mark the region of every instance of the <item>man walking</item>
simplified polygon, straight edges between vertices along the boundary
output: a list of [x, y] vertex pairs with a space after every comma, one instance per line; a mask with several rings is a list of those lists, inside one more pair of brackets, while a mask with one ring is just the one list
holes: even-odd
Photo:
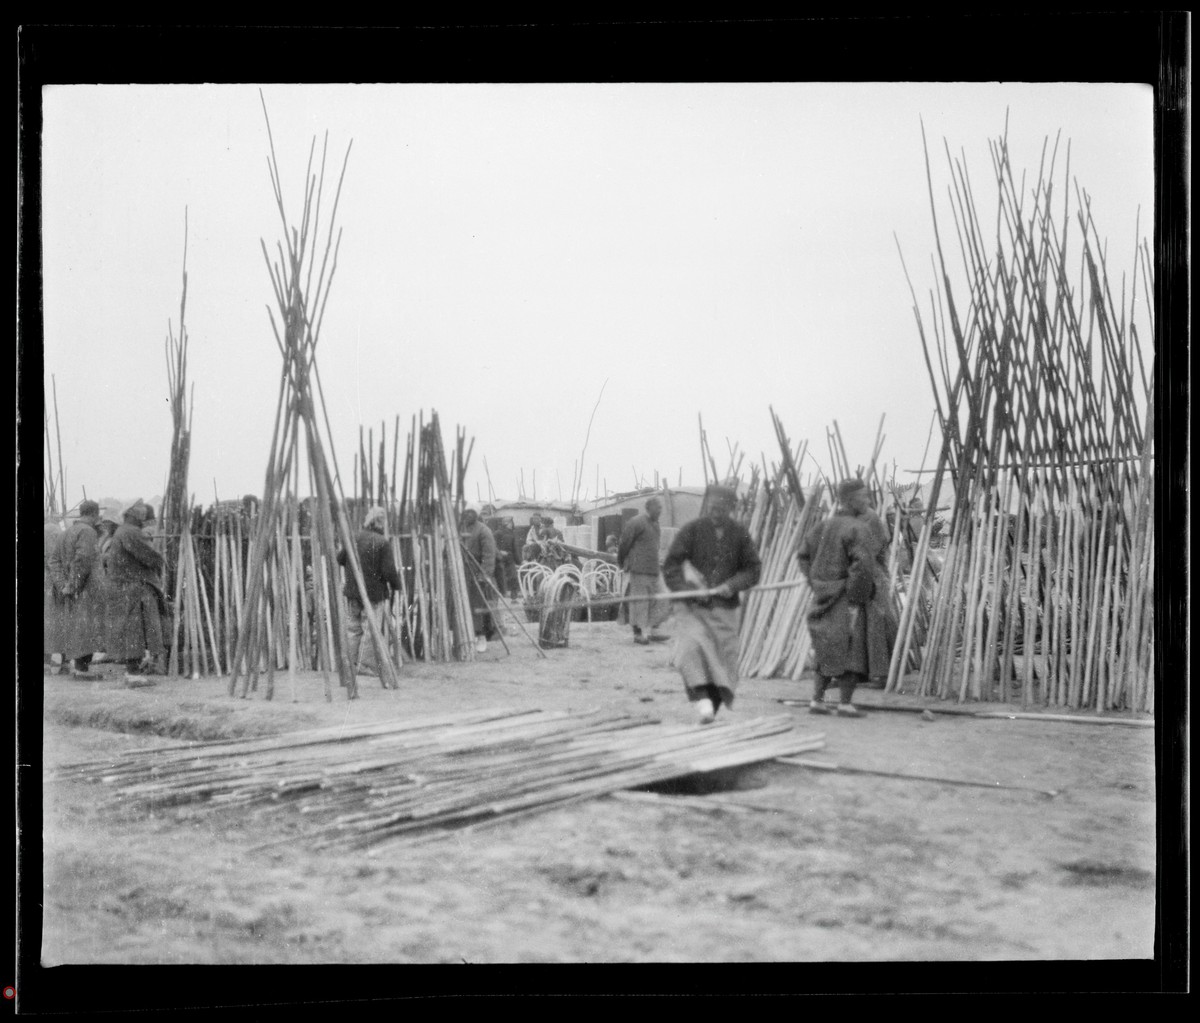
[[812, 528], [797, 551], [799, 566], [812, 587], [812, 601], [807, 619], [818, 667], [810, 713], [829, 714], [823, 698], [830, 685], [837, 685], [840, 697], [837, 715], [858, 718], [864, 715], [852, 702], [855, 687], [871, 676], [886, 676], [895, 635], [895, 623], [888, 609], [887, 579], [882, 558], [887, 542], [886, 530], [871, 509], [869, 492], [862, 479], [846, 479], [837, 486], [838, 504], [832, 515]]
[[624, 526], [617, 550], [618, 566], [629, 575], [626, 596], [633, 598], [628, 605], [628, 614], [634, 637], [634, 643], [640, 645], [665, 641], [668, 637], [655, 631], [670, 613], [665, 601], [653, 599], [661, 591], [659, 556], [661, 533], [659, 522], [663, 506], [660, 498], [652, 497], [645, 502], [645, 511], [631, 518]]
[[476, 653], [486, 652], [488, 641], [495, 636], [496, 630], [488, 601], [488, 585], [486, 580], [494, 578], [497, 556], [497, 549], [493, 533], [474, 510], [469, 509], [463, 512], [461, 523], [461, 538], [465, 555], [465, 567], [469, 600], [472, 611], [476, 636]]
[[82, 680], [97, 680], [101, 676], [90, 673], [90, 663], [94, 653], [106, 646], [103, 634], [104, 606], [103, 581], [98, 566], [98, 536], [96, 528], [100, 509], [96, 501], [84, 500], [79, 507], [79, 516], [66, 531], [60, 534], [50, 561], [54, 585], [57, 614], [60, 623], [59, 646], [65, 663], [70, 660], [72, 677]]
[[[353, 572], [348, 570], [343, 591], [347, 599], [349, 654], [355, 673], [359, 673], [359, 659], [366, 617], [369, 613], [381, 633], [384, 626], [383, 615], [392, 590], [402, 590], [402, 584], [395, 566], [391, 543], [384, 535], [386, 512], [382, 506], [373, 506], [367, 513], [363, 526], [355, 535], [355, 547], [366, 591], [365, 595], [361, 594]], [[347, 566], [347, 554], [345, 548], [339, 548], [336, 557], [338, 564]]]
[[123, 521], [114, 534], [109, 556], [110, 608], [113, 615], [104, 649], [111, 660], [126, 662], [126, 683], [144, 684], [148, 681], [139, 669], [146, 654], [152, 661], [161, 661], [165, 649], [159, 603], [163, 557], [144, 532], [148, 507], [138, 502], [124, 512]]
[[731, 517], [737, 501], [734, 489], [713, 484], [706, 491], [707, 515], [685, 524], [675, 536], [662, 568], [666, 584], [672, 591], [700, 589], [713, 590], [712, 596], [677, 602], [675, 658], [690, 701], [696, 705], [700, 724], [711, 723], [722, 704], [732, 708], [738, 677], [740, 611], [738, 593], [757, 584], [762, 569], [759, 556], [747, 529]]

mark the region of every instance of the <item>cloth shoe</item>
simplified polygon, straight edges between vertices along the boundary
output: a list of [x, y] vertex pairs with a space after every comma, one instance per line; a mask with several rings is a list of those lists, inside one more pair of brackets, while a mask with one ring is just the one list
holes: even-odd
[[812, 714], [826, 715], [830, 714], [830, 708], [822, 701], [818, 700], [810, 701], [809, 708], [809, 712]]
[[102, 677], [99, 673], [87, 671], [72, 670], [71, 677], [76, 680], [85, 681], [96, 681], [101, 679]]
[[669, 636], [657, 633], [651, 633], [648, 638], [648, 642], [657, 643], [668, 642], [671, 637]]
[[838, 704], [836, 711], [837, 716], [842, 717], [859, 718], [867, 716], [853, 704]]
[[649, 645], [651, 640], [641, 635], [635, 635], [633, 642], [637, 645]]
[[476, 639], [475, 649], [477, 653], [481, 653], [486, 652], [488, 644], [487, 638], [481, 636]]
[[715, 718], [715, 710], [711, 699], [707, 698], [703, 698], [696, 702], [696, 705], [699, 724], [708, 724], [713, 722]]

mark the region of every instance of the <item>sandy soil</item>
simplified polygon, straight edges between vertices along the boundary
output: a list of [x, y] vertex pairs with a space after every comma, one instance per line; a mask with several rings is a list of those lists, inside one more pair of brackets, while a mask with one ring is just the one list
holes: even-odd
[[[522, 635], [511, 635], [473, 664], [405, 665], [401, 689], [387, 692], [364, 678], [361, 700], [324, 702], [320, 675], [278, 676], [275, 700], [229, 698], [226, 679], [165, 680], [147, 689], [124, 689], [114, 665], [98, 683], [45, 677], [43, 963], [316, 963], [737, 962], [1151, 958], [1155, 926], [1154, 729], [884, 711], [856, 720], [817, 717], [780, 701], [808, 699], [809, 682], [745, 681], [734, 714], [739, 718], [791, 712], [800, 731], [825, 733], [826, 747], [806, 757], [840, 765], [1029, 788], [1003, 789], [810, 770], [769, 761], [716, 779], [693, 779], [656, 795], [617, 795], [421, 845], [336, 856], [306, 850], [302, 822], [276, 833], [231, 811], [185, 810], [135, 814], [101, 787], [51, 779], [54, 766], [192, 739], [248, 735], [491, 706], [579, 710], [606, 706], [653, 713], [666, 721], [692, 721], [667, 645], [638, 648], [616, 623], [573, 624], [570, 646], [541, 659]], [[870, 691], [859, 699], [864, 706], [919, 707], [920, 700]], [[265, 852], [251, 848], [290, 833], [294, 840]]]

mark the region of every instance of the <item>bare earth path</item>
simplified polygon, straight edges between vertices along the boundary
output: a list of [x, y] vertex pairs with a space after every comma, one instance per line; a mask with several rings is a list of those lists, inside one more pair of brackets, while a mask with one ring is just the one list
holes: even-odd
[[[808, 758], [849, 766], [1057, 791], [1059, 795], [807, 770], [772, 762], [745, 769], [707, 793], [703, 781], [667, 794], [608, 797], [420, 846], [390, 845], [351, 855], [316, 854], [306, 847], [303, 820], [271, 825], [211, 808], [134, 814], [102, 786], [48, 779], [44, 784], [44, 963], [439, 963], [1139, 959], [1153, 956], [1155, 909], [1154, 729], [884, 712], [858, 720], [815, 717], [779, 701], [808, 698], [808, 683], [746, 680], [733, 713], [740, 718], [791, 712], [802, 732], [824, 732], [827, 746]], [[293, 691], [285, 674], [277, 675], [275, 700], [229, 698], [226, 679], [161, 680], [152, 689], [124, 690], [115, 666], [93, 684], [46, 676], [44, 768], [163, 744], [490, 707], [584, 710], [599, 706], [650, 713], [672, 722], [692, 720], [666, 645], [636, 648], [616, 623], [575, 624], [570, 645], [541, 659], [519, 634], [470, 664], [405, 665], [397, 692], [363, 678], [361, 700], [324, 702], [320, 675], [302, 673]], [[916, 700], [870, 692], [861, 702], [916, 705]], [[272, 837], [290, 840], [268, 850], [250, 851]]]

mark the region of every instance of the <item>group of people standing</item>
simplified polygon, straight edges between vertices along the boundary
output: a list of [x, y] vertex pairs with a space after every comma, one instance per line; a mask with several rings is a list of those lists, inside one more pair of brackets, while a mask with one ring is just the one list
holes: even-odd
[[[651, 497], [643, 512], [626, 523], [616, 549], [619, 567], [627, 573], [628, 617], [636, 644], [645, 645], [668, 638], [656, 630], [672, 612], [661, 598], [662, 587], [688, 596], [670, 600], [674, 610], [675, 663], [700, 723], [711, 723], [722, 706], [732, 708], [738, 681], [740, 595], [758, 584], [762, 563], [748, 530], [733, 517], [738, 502], [735, 489], [715, 484], [706, 490], [704, 515], [681, 526], [659, 566], [661, 500]], [[886, 677], [896, 634], [896, 618], [889, 593], [886, 560], [889, 534], [872, 507], [870, 492], [862, 479], [852, 478], [837, 485], [835, 511], [806, 534], [796, 553], [800, 570], [813, 591], [807, 624], [812, 640], [816, 673], [810, 712], [861, 718], [862, 714], [852, 701], [857, 686]], [[835, 687], [840, 699], [834, 711], [826, 705], [825, 694]]]
[[[609, 544], [626, 576], [625, 611], [635, 644], [647, 646], [673, 638], [658, 630], [673, 613], [674, 662], [701, 724], [713, 721], [721, 706], [732, 707], [738, 682], [740, 595], [759, 583], [762, 563], [748, 530], [734, 518], [738, 498], [733, 488], [714, 484], [706, 490], [704, 515], [681, 526], [660, 562], [662, 500], [653, 496]], [[47, 516], [44, 535], [44, 661], [49, 667], [54, 653], [62, 656], [61, 671], [79, 679], [93, 679], [92, 660], [102, 650], [109, 661], [124, 662], [128, 682], [145, 682], [145, 672], [162, 668], [169, 611], [162, 588], [163, 554], [150, 537], [153, 509], [139, 500], [124, 511], [121, 525], [101, 520], [98, 503], [85, 499], [76, 518], [64, 532]], [[869, 489], [861, 479], [847, 479], [836, 487], [837, 508], [808, 532], [796, 553], [800, 569], [813, 591], [807, 624], [812, 639], [816, 672], [810, 712], [858, 718], [863, 713], [852, 703], [856, 686], [886, 676], [896, 635], [896, 620], [888, 588], [886, 562], [889, 533], [872, 508]], [[385, 604], [402, 583], [385, 530], [386, 512], [372, 507], [354, 540], [366, 594], [347, 571], [348, 633], [351, 662], [358, 666], [367, 615], [382, 629]], [[507, 590], [501, 571], [512, 552], [498, 547], [493, 530], [471, 509], [462, 515], [460, 536], [479, 653], [497, 634], [490, 598]], [[551, 521], [535, 516], [522, 555], [537, 558], [563, 538]], [[839, 693], [836, 709], [826, 705], [825, 696], [833, 688]], [[346, 566], [346, 551], [340, 550], [336, 560]]]
[[139, 500], [124, 511], [120, 526], [110, 519], [101, 520], [99, 504], [84, 499], [73, 522], [62, 531], [52, 516], [47, 516], [44, 527], [44, 663], [50, 671], [54, 654], [62, 656], [59, 672], [83, 681], [100, 678], [92, 669], [93, 656], [102, 652], [109, 661], [125, 663], [127, 683], [145, 683], [147, 671], [162, 671], [165, 651], [163, 617], [167, 610], [162, 587], [163, 556], [149, 534], [154, 518], [153, 508]]

